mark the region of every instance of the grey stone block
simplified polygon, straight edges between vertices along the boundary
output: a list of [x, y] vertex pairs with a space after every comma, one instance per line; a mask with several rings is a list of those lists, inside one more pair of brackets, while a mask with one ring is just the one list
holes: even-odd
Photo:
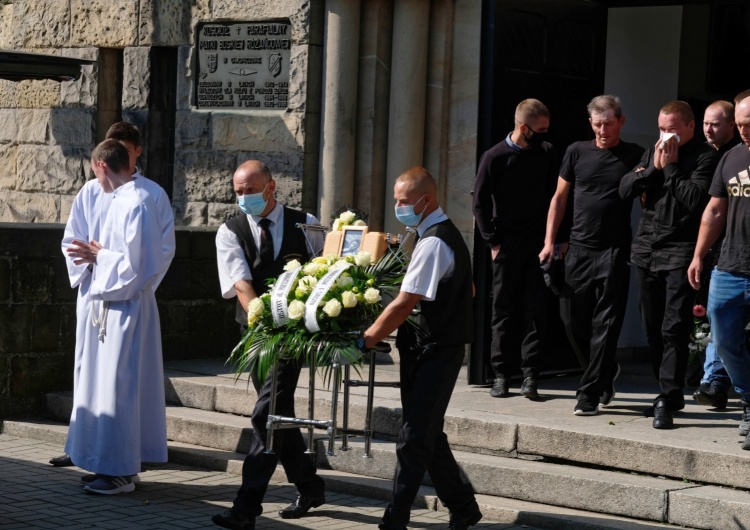
[[90, 109], [53, 109], [50, 114], [49, 122], [50, 138], [51, 143], [68, 147], [77, 147], [88, 150], [92, 149], [94, 142], [93, 136], [94, 116]]
[[[98, 88], [98, 64], [83, 67], [81, 77], [77, 80], [60, 83], [60, 106], [68, 108], [93, 107], [97, 106]], [[99, 55], [98, 48], [64, 48], [62, 54], [66, 56], [71, 57], [97, 61]]]
[[58, 197], [55, 195], [37, 192], [30, 193], [22, 192], [8, 191], [0, 194], [0, 222], [19, 223], [33, 222], [38, 223], [56, 223], [60, 222], [58, 211]]
[[[16, 109], [0, 109], [0, 123], [4, 123], [0, 130], [0, 143], [16, 142], [17, 130]], [[3, 164], [4, 169], [8, 167], [6, 164]]]
[[202, 112], [177, 111], [175, 118], [175, 138], [176, 148], [203, 149], [209, 148], [210, 143], [209, 134], [211, 127], [211, 113]]
[[137, 44], [138, 38], [138, 1], [134, 0], [70, 0], [71, 22], [70, 45], [74, 46], [121, 47], [133, 46]]
[[233, 150], [256, 151], [260, 153], [284, 151], [288, 150], [293, 152], [302, 149], [304, 145], [304, 132], [303, 115], [295, 113], [285, 113], [270, 112], [250, 115], [237, 113], [213, 113], [213, 124], [212, 148], [218, 150]]
[[18, 109], [16, 113], [17, 127], [18, 134], [16, 141], [20, 143], [43, 144], [47, 142], [47, 133], [49, 125], [50, 115], [50, 110]]
[[18, 190], [29, 192], [52, 192], [74, 194], [82, 187], [86, 180], [88, 162], [87, 157], [88, 149], [58, 146], [43, 146], [19, 145], [17, 155]]
[[212, 384], [208, 383], [197, 383], [177, 377], [166, 377], [165, 382], [165, 392], [166, 402], [170, 404], [205, 410], [214, 410], [215, 404], [216, 387]]
[[747, 486], [747, 475], [746, 470], [748, 459], [745, 454], [706, 451], [682, 447], [674, 443], [667, 450], [664, 445], [646, 441], [613, 436], [606, 436], [589, 432], [579, 432], [553, 428], [519, 424], [518, 453], [543, 455], [570, 461], [581, 462], [650, 474], [654, 474], [700, 482], [723, 484], [741, 487]]
[[150, 47], [126, 47], [123, 52], [123, 74], [122, 105], [123, 109], [135, 109], [148, 110], [149, 89], [151, 81], [151, 72]]
[[669, 492], [669, 523], [710, 530], [717, 529], [730, 529], [743, 530], [750, 527], [750, 492], [712, 486], [705, 486]]
[[176, 107], [177, 111], [189, 110], [192, 99], [192, 95], [194, 75], [194, 69], [192, 53], [192, 46], [180, 46], [178, 49], [178, 72], [176, 92]]
[[194, 151], [180, 150], [175, 154], [175, 174], [181, 176], [178, 182], [175, 182], [173, 200], [187, 202], [227, 202], [231, 200], [232, 194], [231, 179], [235, 169], [235, 156], [221, 151]]
[[66, 45], [70, 36], [70, 26], [71, 22], [70, 11], [68, 2], [61, 2], [57, 0], [39, 0], [35, 1], [14, 2], [13, 19], [13, 29], [14, 33], [13, 48], [61, 47]]
[[196, 21], [210, 19], [210, 0], [195, 0], [188, 2], [181, 0], [141, 0], [140, 9], [139, 41], [140, 45], [158, 46], [174, 46], [193, 41], [193, 29]]

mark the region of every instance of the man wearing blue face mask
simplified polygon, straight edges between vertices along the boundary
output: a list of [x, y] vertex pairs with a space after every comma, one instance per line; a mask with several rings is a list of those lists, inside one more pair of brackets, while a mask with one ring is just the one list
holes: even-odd
[[[437, 203], [437, 188], [433, 178], [424, 168], [414, 167], [401, 175], [394, 185], [395, 216], [403, 224], [416, 227], [419, 237], [398, 295], [359, 339], [360, 348], [370, 348], [398, 328], [396, 343], [400, 353], [400, 374], [402, 409], [402, 424], [396, 449], [397, 463], [392, 497], [379, 526], [380, 530], [405, 530], [410, 518], [410, 510], [424, 476], [428, 471], [439, 498], [451, 513], [449, 530], [464, 530], [478, 523], [482, 517], [470, 483], [463, 480], [443, 429], [444, 416], [464, 358], [464, 346], [473, 339], [472, 314], [472, 280], [470, 254], [461, 234]], [[415, 308], [419, 309], [416, 319], [419, 329], [404, 323]]]
[[[239, 166], [233, 177], [233, 185], [241, 213], [230, 219], [218, 229], [216, 238], [218, 269], [222, 294], [226, 298], [238, 297], [236, 319], [243, 326], [247, 326], [247, 308], [250, 301], [267, 291], [266, 279], [278, 277], [287, 262], [295, 259], [303, 263], [318, 254], [323, 246], [323, 231], [309, 231], [307, 239], [297, 224], [320, 224], [314, 216], [282, 205], [274, 197], [276, 184], [269, 169], [262, 161], [250, 160]], [[255, 518], [262, 513], [262, 500], [279, 458], [289, 479], [298, 488], [298, 496], [290, 506], [280, 511], [281, 518], [299, 518], [311, 508], [325, 503], [323, 480], [317, 475], [313, 460], [305, 453], [306, 447], [299, 429], [283, 429], [274, 436], [274, 454], [266, 454], [266, 424], [270, 406], [271, 382], [268, 377], [261, 387], [254, 371], [251, 375], [259, 397], [252, 415], [252, 438], [249, 452], [243, 464], [242, 483], [231, 509], [213, 517], [213, 523], [225, 528], [251, 530], [255, 528]], [[288, 417], [296, 417], [294, 410], [294, 396], [301, 368], [299, 363], [282, 363], [278, 364], [276, 413]]]

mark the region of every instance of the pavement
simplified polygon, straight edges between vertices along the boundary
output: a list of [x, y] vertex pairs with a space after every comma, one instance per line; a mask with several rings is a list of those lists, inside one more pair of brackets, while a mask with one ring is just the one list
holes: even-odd
[[[20, 529], [156, 529], [182, 529], [218, 528], [211, 523], [211, 516], [229, 507], [241, 480], [237, 475], [169, 463], [150, 467], [140, 474], [141, 482], [133, 493], [105, 496], [84, 493], [80, 479], [85, 472], [76, 467], [54, 468], [48, 464], [49, 458], [63, 453], [62, 445], [1, 434], [0, 439], [0, 526], [3, 530]], [[327, 493], [327, 503], [299, 520], [281, 520], [277, 512], [294, 500], [295, 490], [292, 486], [273, 482], [267, 491], [264, 514], [255, 521], [257, 530], [302, 528], [331, 530], [376, 529], [386, 502], [340, 493]], [[448, 527], [448, 513], [416, 508], [412, 513], [410, 528], [442, 530]], [[527, 525], [494, 523], [484, 520], [471, 529], [482, 530], [535, 530]]]

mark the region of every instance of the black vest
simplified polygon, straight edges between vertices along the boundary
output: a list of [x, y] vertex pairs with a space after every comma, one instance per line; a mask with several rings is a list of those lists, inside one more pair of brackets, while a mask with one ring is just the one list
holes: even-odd
[[[282, 273], [287, 262], [296, 259], [303, 264], [311, 258], [303, 231], [294, 225], [306, 223], [307, 218], [305, 213], [284, 206], [283, 221], [283, 234], [280, 251], [273, 263], [269, 265], [262, 263], [254, 266], [258, 252], [246, 214], [242, 213], [232, 217], [225, 223], [227, 228], [237, 236], [251, 271], [253, 289], [259, 296], [269, 290], [265, 280], [272, 278], [276, 278]], [[238, 299], [235, 318], [241, 325], [247, 325], [247, 310], [241, 306]]]
[[449, 219], [429, 227], [422, 236], [423, 238], [432, 236], [440, 238], [453, 250], [455, 258], [455, 268], [452, 276], [440, 282], [434, 301], [420, 301], [417, 307], [419, 311], [416, 321], [419, 326], [418, 331], [408, 324], [403, 324], [399, 329], [397, 337], [397, 346], [399, 350], [423, 350], [429, 346], [444, 347], [459, 347], [473, 341], [473, 314], [471, 261], [469, 251], [459, 231]]

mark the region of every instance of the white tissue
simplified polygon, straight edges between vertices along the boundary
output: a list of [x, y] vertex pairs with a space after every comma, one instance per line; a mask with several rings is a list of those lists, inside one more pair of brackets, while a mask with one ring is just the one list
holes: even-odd
[[674, 137], [679, 145], [680, 141], [680, 136], [675, 133], [667, 133], [661, 132], [660, 134], [660, 138], [661, 142], [659, 146], [659, 148], [663, 150], [664, 148], [664, 143], [670, 139]]

